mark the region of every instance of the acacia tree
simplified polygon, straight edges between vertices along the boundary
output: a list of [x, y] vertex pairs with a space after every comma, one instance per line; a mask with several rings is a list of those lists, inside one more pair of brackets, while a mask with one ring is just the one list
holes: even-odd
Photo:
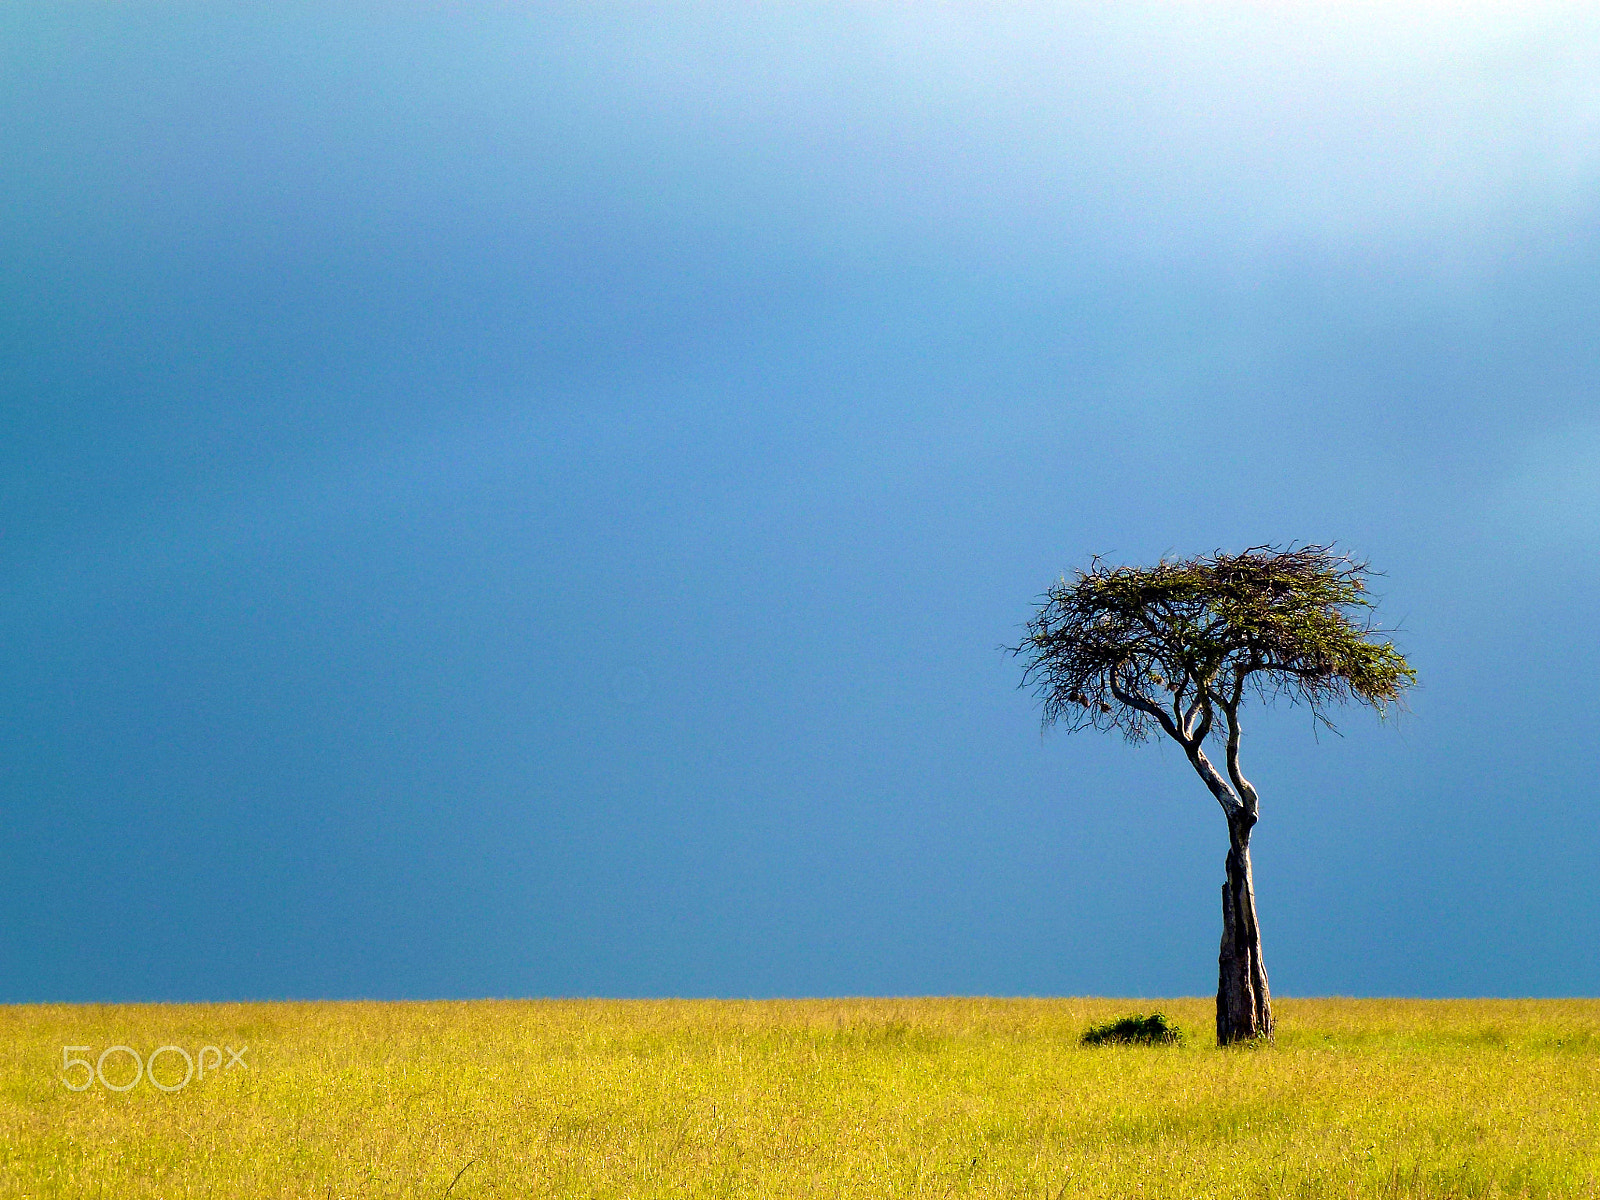
[[[1043, 705], [1043, 724], [1121, 732], [1128, 741], [1142, 741], [1156, 728], [1177, 742], [1226, 815], [1230, 839], [1222, 897], [1223, 921], [1217, 1000], [1218, 1044], [1271, 1036], [1274, 1028], [1253, 890], [1248, 842], [1259, 817], [1259, 794], [1240, 771], [1241, 709], [1250, 696], [1267, 703], [1282, 698], [1308, 707], [1315, 719], [1332, 730], [1328, 707], [1352, 699], [1383, 713], [1415, 680], [1415, 673], [1392, 643], [1379, 639], [1366, 586], [1368, 564], [1322, 545], [1282, 549], [1271, 546], [1178, 561], [1164, 559], [1152, 567], [1108, 566], [1100, 560], [1050, 588], [1013, 653], [1026, 658], [1023, 686], [1032, 686]], [[1220, 742], [1226, 774], [1214, 765], [1205, 748]]]

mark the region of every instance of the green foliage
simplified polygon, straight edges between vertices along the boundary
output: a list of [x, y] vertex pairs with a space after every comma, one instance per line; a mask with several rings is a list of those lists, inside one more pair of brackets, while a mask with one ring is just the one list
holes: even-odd
[[1150, 567], [1110, 566], [1100, 561], [1051, 587], [1013, 652], [1027, 659], [1023, 685], [1032, 684], [1043, 702], [1045, 723], [1119, 730], [1132, 740], [1140, 740], [1156, 725], [1182, 742], [1219, 728], [1213, 714], [1224, 713], [1231, 728], [1246, 690], [1266, 701], [1281, 696], [1306, 705], [1326, 725], [1328, 704], [1352, 699], [1384, 712], [1417, 678], [1404, 657], [1372, 622], [1366, 563], [1321, 545], [1282, 550], [1269, 546], [1184, 560], [1163, 560]]
[[1147, 1015], [1127, 1016], [1092, 1026], [1079, 1038], [1082, 1045], [1134, 1044], [1153, 1045], [1182, 1045], [1185, 1036], [1180, 1028], [1159, 1011]]

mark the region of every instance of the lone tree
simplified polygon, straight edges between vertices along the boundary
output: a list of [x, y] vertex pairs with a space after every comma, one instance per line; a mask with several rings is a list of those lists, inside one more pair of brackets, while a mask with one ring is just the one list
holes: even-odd
[[[1099, 560], [1049, 589], [1014, 653], [1026, 658], [1023, 686], [1032, 686], [1043, 704], [1043, 723], [1121, 732], [1131, 742], [1143, 741], [1154, 727], [1176, 741], [1225, 813], [1229, 832], [1217, 1001], [1218, 1045], [1273, 1035], [1274, 1026], [1254, 898], [1248, 841], [1259, 816], [1259, 795], [1240, 770], [1241, 708], [1249, 695], [1268, 703], [1282, 697], [1308, 707], [1316, 720], [1333, 729], [1326, 710], [1333, 703], [1356, 699], [1383, 713], [1415, 680], [1415, 673], [1392, 643], [1377, 639], [1366, 587], [1368, 564], [1325, 546], [1280, 549], [1270, 546], [1143, 567], [1111, 567]], [[1224, 746], [1226, 776], [1207, 757], [1207, 740]]]

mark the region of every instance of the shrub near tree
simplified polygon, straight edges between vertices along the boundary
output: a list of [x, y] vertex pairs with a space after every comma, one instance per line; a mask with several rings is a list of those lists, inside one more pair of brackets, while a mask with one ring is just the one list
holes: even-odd
[[1158, 1011], [1147, 1016], [1136, 1014], [1091, 1026], [1080, 1038], [1080, 1043], [1087, 1046], [1136, 1044], [1143, 1045], [1181, 1045], [1185, 1039], [1182, 1031]]
[[[1156, 729], [1175, 740], [1226, 816], [1229, 838], [1222, 895], [1223, 922], [1217, 1000], [1218, 1045], [1272, 1036], [1273, 1018], [1254, 895], [1248, 844], [1259, 817], [1259, 794], [1240, 770], [1241, 712], [1248, 700], [1302, 703], [1330, 730], [1329, 706], [1350, 700], [1369, 705], [1382, 715], [1417, 678], [1403, 656], [1373, 625], [1367, 563], [1319, 545], [1284, 549], [1268, 546], [1140, 567], [1110, 566], [1099, 560], [1049, 589], [1013, 653], [1025, 658], [1024, 686], [1032, 686], [1043, 705], [1043, 724], [1116, 732], [1137, 743]], [[1222, 749], [1223, 769], [1216, 767], [1206, 747]]]

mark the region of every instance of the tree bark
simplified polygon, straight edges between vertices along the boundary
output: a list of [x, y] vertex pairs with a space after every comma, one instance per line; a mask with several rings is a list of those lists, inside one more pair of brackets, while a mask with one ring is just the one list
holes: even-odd
[[1262, 957], [1249, 852], [1249, 839], [1253, 820], [1243, 816], [1230, 820], [1230, 849], [1226, 862], [1226, 880], [1222, 889], [1223, 929], [1219, 959], [1219, 986], [1217, 996], [1217, 1038], [1219, 1046], [1272, 1036], [1274, 1028], [1267, 977]]

